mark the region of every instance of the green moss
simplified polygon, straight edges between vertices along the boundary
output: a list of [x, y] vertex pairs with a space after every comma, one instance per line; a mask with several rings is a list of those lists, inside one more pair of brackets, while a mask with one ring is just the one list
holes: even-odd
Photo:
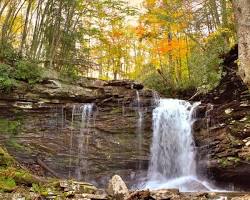
[[1, 168], [3, 166], [10, 166], [14, 164], [14, 159], [8, 154], [6, 150], [0, 147], [0, 164]]
[[32, 183], [39, 183], [40, 181], [37, 177], [33, 175], [26, 170], [20, 168], [12, 157], [8, 154], [6, 150], [0, 147], [0, 176], [3, 180], [2, 181], [13, 179], [17, 184], [32, 185]]
[[48, 192], [46, 188], [43, 186], [42, 185], [33, 183], [32, 186], [31, 190], [34, 192], [35, 192], [46, 197], [47, 195], [48, 197]]
[[37, 184], [33, 183], [32, 186], [31, 190], [36, 193], [37, 193], [42, 196], [44, 197], [48, 197], [51, 193], [54, 195], [58, 196], [62, 194], [61, 188], [58, 186], [60, 186], [58, 180], [56, 184], [55, 183], [53, 180], [50, 180], [51, 182], [47, 184]]
[[13, 191], [16, 187], [16, 183], [14, 179], [6, 177], [0, 177], [0, 190], [4, 192], [9, 192]]
[[0, 147], [0, 191], [7, 192], [13, 191], [14, 190], [16, 186], [16, 182], [15, 181], [12, 177], [5, 174], [2, 174], [1, 171], [6, 169], [7, 168], [11, 167], [12, 168], [11, 166], [14, 166], [15, 162], [13, 158], [8, 154], [6, 150]]
[[[20, 167], [16, 161], [9, 155], [5, 149], [0, 147], [0, 153], [1, 157], [0, 161], [0, 192], [16, 192], [23, 195], [26, 199], [30, 199], [30, 191], [34, 192], [40, 197], [45, 199], [51, 195], [56, 199], [65, 199], [69, 193], [63, 191], [60, 185], [60, 180], [56, 179], [50, 179], [46, 178], [38, 177], [32, 174], [28, 171]], [[75, 192], [86, 193], [92, 193], [97, 190], [93, 185], [86, 183], [82, 183], [84, 184], [79, 184], [79, 191]], [[69, 180], [68, 182], [72, 188], [76, 188], [78, 182], [73, 181]]]
[[13, 68], [9, 65], [2, 63], [0, 63], [0, 91], [6, 92], [7, 93], [11, 91], [15, 86], [15, 81], [11, 76], [12, 73], [13, 75]]
[[229, 167], [229, 163], [226, 158], [222, 158], [218, 160], [219, 163], [221, 167], [226, 168], [228, 165]]
[[122, 113], [122, 112], [121, 108], [113, 108], [110, 113], [113, 114]]
[[233, 163], [238, 163], [240, 160], [240, 158], [236, 157], [227, 157], [227, 160], [230, 161], [235, 162]]
[[[248, 126], [250, 123], [250, 116], [248, 115], [245, 116], [245, 117], [240, 120], [235, 120], [234, 121], [231, 117], [228, 121], [230, 129], [233, 135], [237, 136], [239, 134], [237, 133], [241, 133], [245, 128], [247, 124]], [[232, 119], [234, 122], [235, 123], [232, 123]]]
[[240, 158], [236, 157], [225, 157], [227, 158], [222, 158], [218, 160], [218, 162], [221, 166], [222, 167], [224, 168], [235, 165], [236, 164], [240, 161]]
[[22, 125], [20, 120], [13, 120], [13, 121], [11, 120], [0, 118], [0, 128], [1, 132], [0, 133], [5, 134], [17, 135], [20, 131], [21, 129], [21, 125]]
[[12, 138], [11, 139], [7, 141], [7, 145], [16, 149], [17, 150], [22, 150], [26, 147], [22, 145], [18, 143], [17, 143], [16, 139]]

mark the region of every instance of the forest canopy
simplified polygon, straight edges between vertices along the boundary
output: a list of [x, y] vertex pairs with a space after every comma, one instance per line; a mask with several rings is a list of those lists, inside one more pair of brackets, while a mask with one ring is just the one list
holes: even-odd
[[148, 87], [155, 89], [163, 93], [170, 93], [175, 90], [190, 88], [198, 88], [198, 90], [206, 91], [216, 86], [221, 76], [221, 55], [230, 49], [236, 42], [236, 34], [232, 3], [228, 0], [143, 0], [143, 10], [130, 6], [127, 1], [117, 0], [0, 0], [0, 89], [9, 90], [14, 86], [17, 80], [25, 80], [32, 84], [39, 81], [42, 73], [49, 70], [58, 72], [61, 77], [76, 79], [80, 76], [99, 78], [104, 80], [121, 79], [134, 79], [144, 83]]

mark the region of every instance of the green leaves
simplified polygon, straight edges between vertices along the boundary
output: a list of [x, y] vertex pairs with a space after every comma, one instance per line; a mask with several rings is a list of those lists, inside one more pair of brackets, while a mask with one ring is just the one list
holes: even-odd
[[40, 81], [41, 79], [42, 70], [41, 70], [35, 62], [25, 61], [26, 60], [22, 60], [18, 62], [16, 68], [14, 75], [14, 76], [17, 80], [21, 80], [26, 81], [30, 84], [34, 84]]
[[13, 88], [15, 84], [15, 80], [12, 78], [13, 68], [10, 68], [12, 67], [6, 64], [0, 63], [0, 90], [6, 92], [10, 92], [12, 88]]

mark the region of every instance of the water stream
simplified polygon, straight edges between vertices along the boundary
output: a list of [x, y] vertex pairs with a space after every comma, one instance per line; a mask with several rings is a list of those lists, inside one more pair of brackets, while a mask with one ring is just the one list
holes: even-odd
[[165, 188], [178, 188], [182, 191], [195, 191], [210, 190], [211, 188], [207, 183], [198, 179], [196, 173], [195, 149], [192, 134], [192, 124], [194, 120], [194, 109], [199, 103], [190, 104], [188, 101], [169, 99], [160, 99], [158, 106], [153, 110], [153, 137], [152, 141], [150, 162], [148, 172], [148, 180], [146, 184], [146, 188], [154, 189]]
[[87, 179], [88, 173], [88, 163], [87, 159], [89, 142], [90, 134], [89, 136], [90, 128], [90, 124], [93, 114], [93, 108], [94, 104], [84, 104], [84, 105], [80, 107], [81, 113], [81, 117], [80, 134], [78, 140], [78, 166], [76, 169], [77, 180]]
[[[142, 158], [140, 157], [143, 156], [142, 150], [143, 138], [143, 111], [141, 105], [140, 95], [138, 90], [136, 90], [136, 94], [137, 100], [136, 98], [137, 106], [138, 117], [137, 124], [137, 131], [136, 129], [138, 141], [138, 146], [139, 158]], [[141, 159], [140, 159], [139, 160], [138, 165], [138, 170], [141, 170], [142, 166]]]
[[[75, 176], [76, 176], [78, 180], [87, 179], [88, 177], [88, 161], [87, 161], [89, 141], [90, 135], [90, 127], [91, 123], [94, 123], [94, 115], [93, 110], [94, 104], [84, 104], [82, 105], [73, 105], [72, 112], [71, 121], [71, 125], [70, 146], [70, 156], [72, 156], [73, 152], [72, 153], [73, 143], [73, 136], [74, 132], [73, 132], [75, 124], [77, 121], [76, 119], [80, 118], [80, 131], [78, 134], [77, 140], [78, 144], [77, 163], [75, 167]], [[70, 157], [69, 168], [69, 177], [71, 178], [72, 174], [71, 170], [72, 166], [72, 157]]]

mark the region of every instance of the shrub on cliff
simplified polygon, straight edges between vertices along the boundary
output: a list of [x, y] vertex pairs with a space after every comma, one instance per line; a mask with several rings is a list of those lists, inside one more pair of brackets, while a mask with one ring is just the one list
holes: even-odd
[[13, 69], [11, 68], [12, 67], [6, 64], [0, 63], [0, 91], [7, 92], [8, 92], [13, 88], [15, 84], [15, 80], [12, 78], [11, 74], [13, 73]]
[[4, 42], [0, 42], [0, 61], [3, 62], [4, 62], [11, 65], [16, 62], [16, 61], [20, 59], [20, 56], [13, 47], [10, 43]]
[[39, 82], [41, 79], [42, 69], [34, 62], [23, 60], [17, 62], [15, 71], [14, 75], [15, 79], [19, 80], [26, 81], [31, 84], [33, 84]]

